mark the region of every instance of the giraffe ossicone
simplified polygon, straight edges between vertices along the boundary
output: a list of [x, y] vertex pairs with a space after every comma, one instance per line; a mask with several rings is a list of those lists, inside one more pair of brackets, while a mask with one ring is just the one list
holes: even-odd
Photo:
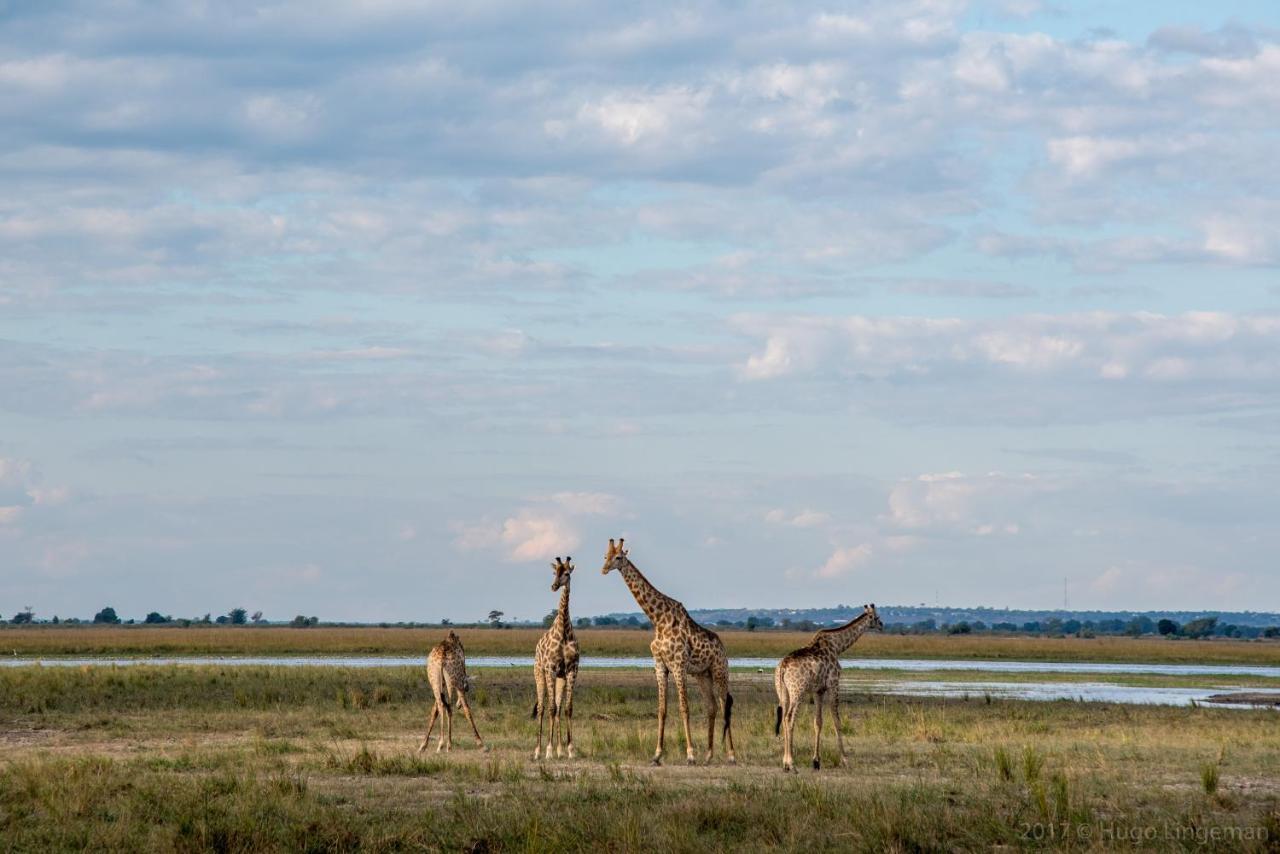
[[[563, 745], [567, 740], [567, 756], [572, 759], [576, 756], [572, 736], [572, 723], [573, 691], [579, 667], [579, 650], [569, 613], [570, 583], [574, 568], [571, 557], [556, 558], [551, 567], [555, 575], [551, 588], [552, 592], [561, 591], [559, 606], [551, 625], [539, 640], [535, 652], [534, 673], [537, 696], [532, 716], [538, 719], [538, 737], [533, 759], [550, 758], [551, 746], [555, 745], [556, 757], [560, 758]], [[551, 728], [545, 754], [542, 745], [543, 726], [549, 706], [551, 713]]]
[[706, 761], [710, 761], [714, 754], [714, 734], [717, 712], [722, 706], [724, 719], [723, 732], [727, 762], [735, 763], [731, 721], [733, 701], [728, 682], [728, 661], [723, 643], [717, 634], [697, 624], [680, 602], [659, 592], [640, 572], [630, 560], [623, 538], [610, 539], [602, 568], [603, 575], [615, 570], [620, 573], [636, 601], [653, 625], [654, 635], [650, 648], [653, 656], [658, 690], [658, 737], [653, 763], [661, 764], [664, 747], [668, 679], [673, 677], [676, 687], [686, 746], [686, 762], [696, 764], [690, 730], [687, 678], [692, 677], [701, 684], [708, 706], [708, 735]]

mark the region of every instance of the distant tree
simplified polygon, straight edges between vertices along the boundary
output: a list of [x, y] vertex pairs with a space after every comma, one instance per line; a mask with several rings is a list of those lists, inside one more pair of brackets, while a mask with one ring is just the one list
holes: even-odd
[[542, 624], [545, 627], [550, 627], [555, 621], [558, 612], [554, 610], [543, 617]]
[[247, 621], [247, 610], [241, 607], [237, 607], [229, 611], [227, 615], [229, 623], [236, 625], [244, 625]]
[[1040, 621], [1027, 621], [1022, 626], [1023, 632], [1039, 634], [1042, 631], [1042, 627]]
[[487, 620], [493, 628], [500, 628], [502, 625], [502, 617], [504, 616], [504, 612], [496, 609], [490, 611], [487, 617]]
[[307, 617], [303, 615], [297, 615], [292, 620], [289, 625], [296, 628], [305, 628], [312, 625]]
[[148, 613], [144, 619], [144, 624], [160, 624], [172, 622], [172, 617], [163, 615], [155, 611], [153, 611]]
[[51, 619], [51, 623], [55, 625], [59, 624], [61, 622], [59, 617], [55, 614]]
[[962, 621], [948, 627], [948, 633], [954, 635], [971, 633], [972, 627], [968, 622]]
[[618, 618], [607, 616], [599, 616], [594, 618], [594, 625], [599, 626], [611, 626], [618, 625]]
[[312, 615], [308, 618], [308, 622], [309, 626], [314, 627], [319, 624], [319, 620], [317, 616]]
[[576, 624], [579, 628], [585, 628], [590, 627], [591, 623], [590, 618], [586, 617], [581, 617], [577, 619]]
[[192, 624], [193, 620], [186, 618], [181, 618], [177, 620], [177, 624], [183, 628], [189, 628]]
[[641, 623], [640, 619], [634, 615], [630, 615], [623, 620], [621, 624], [631, 627], [639, 627]]
[[205, 615], [195, 622], [207, 625], [212, 623], [210, 612], [205, 614]]
[[1166, 636], [1178, 634], [1180, 629], [1179, 624], [1172, 620], [1165, 618], [1161, 618], [1157, 624], [1157, 629], [1160, 635]]
[[734, 625], [731, 621], [722, 618], [716, 621], [715, 625], [722, 627], [728, 627]]
[[440, 627], [447, 627], [452, 625], [452, 621], [447, 618], [442, 618], [440, 621]]
[[1183, 626], [1183, 633], [1192, 638], [1202, 638], [1207, 637], [1212, 634], [1219, 619], [1215, 616], [1198, 618], [1190, 621]]
[[230, 618], [226, 615], [221, 615], [216, 618], [214, 622], [219, 625], [226, 625], [230, 623]]
[[1082, 629], [1082, 623], [1076, 619], [1068, 619], [1062, 623], [1062, 630], [1068, 634], [1076, 634]]
[[32, 608], [29, 604], [23, 610], [16, 613], [11, 621], [14, 625], [30, 624], [34, 622], [34, 613]]
[[113, 607], [108, 606], [97, 612], [93, 618], [94, 624], [119, 624], [121, 621]]
[[253, 623], [257, 624], [263, 622], [264, 619], [262, 610], [258, 610], [253, 613], [250, 618]]
[[1275, 638], [1280, 637], [1280, 626], [1273, 626], [1263, 629], [1263, 635], [1266, 638]]
[[799, 631], [811, 632], [816, 630], [816, 625], [812, 619], [804, 619], [797, 624], [796, 627]]
[[746, 630], [753, 633], [759, 625], [759, 621], [756, 616], [752, 615], [746, 619]]

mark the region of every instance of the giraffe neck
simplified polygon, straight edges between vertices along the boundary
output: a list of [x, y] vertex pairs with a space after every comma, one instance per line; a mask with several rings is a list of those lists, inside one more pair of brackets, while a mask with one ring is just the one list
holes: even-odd
[[571, 635], [571, 624], [569, 612], [570, 584], [567, 580], [562, 586], [556, 621], [553, 623], [558, 635], [561, 639]]
[[668, 610], [668, 606], [674, 601], [657, 590], [640, 572], [635, 566], [628, 561], [626, 565], [620, 571], [634, 598], [651, 622], [656, 625], [661, 614]]
[[832, 650], [837, 655], [841, 653], [854, 643], [867, 629], [869, 621], [869, 614], [863, 613], [848, 623], [841, 627], [819, 631], [814, 638], [814, 642], [821, 642]]

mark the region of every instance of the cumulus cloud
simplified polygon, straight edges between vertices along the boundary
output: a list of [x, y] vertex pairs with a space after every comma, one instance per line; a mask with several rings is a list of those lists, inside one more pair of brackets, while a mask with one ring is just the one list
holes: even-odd
[[834, 550], [823, 565], [816, 571], [815, 576], [821, 579], [834, 579], [846, 576], [854, 572], [868, 563], [873, 556], [873, 548], [865, 543], [855, 546], [839, 547]]
[[455, 535], [454, 546], [461, 551], [501, 551], [505, 560], [513, 562], [538, 561], [568, 554], [582, 543], [579, 521], [585, 516], [618, 516], [622, 511], [623, 503], [619, 497], [606, 493], [565, 491], [538, 498], [499, 522], [488, 519], [476, 523], [454, 522], [452, 526]]

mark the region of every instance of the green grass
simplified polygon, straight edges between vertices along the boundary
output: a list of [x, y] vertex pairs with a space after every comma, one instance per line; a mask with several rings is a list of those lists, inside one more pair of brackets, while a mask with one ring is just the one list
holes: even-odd
[[[822, 771], [783, 776], [774, 728], [772, 687], [753, 680], [734, 684], [739, 764], [685, 767], [675, 700], [668, 726], [667, 767], [648, 766], [655, 739], [655, 694], [650, 673], [589, 671], [580, 679], [574, 726], [580, 759], [533, 763], [532, 678], [523, 668], [477, 671], [476, 716], [491, 753], [478, 751], [460, 717], [452, 753], [416, 753], [429, 701], [420, 669], [141, 667], [126, 668], [26, 668], [0, 671], [0, 848], [15, 850], [459, 850], [481, 845], [495, 851], [786, 850], [841, 851], [988, 850], [995, 846], [1094, 849], [1119, 833], [1155, 827], [1160, 836], [1143, 844], [1158, 849], [1259, 850], [1280, 840], [1275, 768], [1280, 766], [1280, 721], [1273, 712], [1090, 704], [852, 697], [844, 706], [849, 768], [837, 768], [833, 733], [824, 734]], [[804, 768], [812, 749], [811, 710], [804, 706], [797, 725], [796, 754]], [[705, 735], [702, 700], [695, 692], [692, 724], [699, 747]]]

